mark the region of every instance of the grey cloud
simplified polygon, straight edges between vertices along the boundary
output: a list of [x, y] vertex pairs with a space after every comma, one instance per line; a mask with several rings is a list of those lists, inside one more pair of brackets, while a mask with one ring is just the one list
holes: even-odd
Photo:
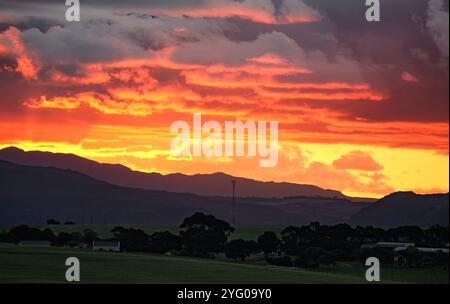
[[[191, 43], [211, 37], [221, 36], [223, 31], [233, 26], [220, 20], [184, 19], [165, 17], [154, 19], [150, 16], [133, 14], [125, 15], [110, 15], [106, 18], [92, 19], [88, 22], [72, 23], [67, 24], [63, 27], [59, 26], [50, 27], [46, 32], [41, 31], [36, 28], [30, 28], [18, 33], [28, 53], [33, 55], [41, 65], [40, 76], [50, 75], [52, 70], [57, 70], [64, 74], [74, 76], [83, 76], [83, 71], [79, 69], [79, 64], [104, 63], [130, 59], [145, 59], [151, 58], [154, 51], [167, 47], [187, 43]], [[0, 42], [9, 39], [0, 33]]]
[[428, 6], [428, 14], [427, 27], [435, 42], [444, 57], [449, 58], [449, 12], [445, 10], [445, 2], [442, 0], [430, 0]]

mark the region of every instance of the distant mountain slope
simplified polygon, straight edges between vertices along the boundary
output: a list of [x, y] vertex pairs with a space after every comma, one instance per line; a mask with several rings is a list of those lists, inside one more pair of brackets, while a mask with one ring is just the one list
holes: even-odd
[[[0, 224], [6, 225], [23, 224], [44, 224], [47, 219], [54, 218], [63, 221], [70, 220], [79, 223], [88, 223], [92, 221], [97, 224], [180, 224], [184, 218], [198, 211], [212, 214], [229, 222], [232, 214], [230, 198], [206, 197], [190, 194], [180, 194], [121, 187], [94, 179], [86, 175], [69, 170], [18, 165], [0, 160]], [[363, 208], [366, 204], [356, 204], [347, 201], [319, 200], [301, 211], [292, 209], [289, 205], [297, 200], [265, 199], [238, 199], [236, 209], [237, 223], [243, 225], [299, 225], [317, 221], [324, 223], [336, 223], [345, 221], [349, 213], [354, 214]], [[340, 205], [337, 210], [335, 205]]]
[[191, 193], [206, 196], [216, 196], [229, 197], [231, 193], [231, 180], [236, 179], [238, 184], [237, 189], [237, 195], [241, 197], [257, 197], [266, 198], [298, 196], [317, 196], [331, 198], [347, 198], [341, 193], [334, 190], [326, 190], [315, 186], [286, 183], [262, 182], [244, 178], [237, 178], [221, 173], [205, 175], [195, 175], [191, 176], [180, 174], [163, 175], [155, 173], [145, 173], [134, 171], [122, 165], [103, 164], [71, 154], [64, 154], [34, 151], [26, 152], [17, 148], [12, 147], [0, 150], [0, 159], [17, 164], [34, 166], [53, 167], [63, 169], [70, 169], [113, 184], [128, 187], [178, 193]]
[[383, 227], [388, 227], [416, 225], [426, 227], [437, 224], [445, 226], [449, 226], [449, 194], [418, 195], [412, 192], [398, 192], [387, 196], [375, 203], [363, 209], [358, 213], [351, 217], [350, 224], [369, 225]]
[[[232, 215], [231, 198], [219, 197], [212, 197], [129, 188], [113, 185], [74, 171], [47, 167], [23, 166], [0, 160], [0, 225], [29, 224], [44, 224], [47, 219], [54, 218], [63, 221], [71, 220], [80, 223], [115, 224], [179, 224], [186, 217], [196, 212], [205, 212], [231, 222]], [[410, 193], [394, 193], [374, 204], [356, 203], [341, 199], [310, 198], [304, 197], [279, 199], [275, 198], [238, 198], [236, 212], [238, 225], [301, 225], [316, 221], [326, 224], [332, 224], [348, 222], [352, 224], [380, 226], [392, 226], [411, 225], [430, 226], [435, 224], [448, 225], [448, 195], [431, 195], [423, 196]]]

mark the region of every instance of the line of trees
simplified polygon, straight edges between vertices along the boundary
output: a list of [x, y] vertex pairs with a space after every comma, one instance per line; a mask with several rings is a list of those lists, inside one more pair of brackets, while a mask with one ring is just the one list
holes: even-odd
[[[53, 219], [48, 219], [46, 222], [48, 226], [53, 225], [61, 225], [61, 223], [58, 221], [52, 218]], [[64, 225], [75, 225], [76, 223], [72, 221], [66, 221], [62, 224]]]
[[[280, 234], [268, 231], [259, 236], [255, 241], [239, 239], [229, 240], [235, 230], [230, 224], [211, 215], [197, 213], [185, 219], [181, 225], [179, 235], [167, 231], [154, 233], [149, 235], [140, 229], [128, 228], [118, 226], [111, 230], [113, 237], [107, 240], [121, 241], [121, 250], [127, 251], [146, 252], [161, 254], [171, 253], [176, 255], [213, 258], [221, 254], [230, 259], [244, 261], [252, 255], [260, 255], [270, 264], [281, 266], [308, 268], [315, 268], [321, 265], [333, 265], [338, 261], [364, 261], [367, 256], [377, 256], [385, 263], [396, 263], [410, 267], [431, 266], [441, 266], [448, 267], [448, 254], [422, 254], [411, 248], [399, 255], [390, 250], [375, 248], [362, 248], [363, 244], [375, 243], [380, 241], [391, 242], [414, 243], [419, 247], [445, 248], [449, 242], [449, 227], [434, 226], [424, 230], [418, 227], [402, 227], [384, 230], [380, 228], [366, 227], [354, 227], [344, 224], [329, 226], [312, 223], [301, 227], [289, 226], [282, 230]], [[62, 232], [55, 236], [50, 229], [42, 230], [26, 226], [13, 227], [8, 233], [0, 234], [0, 241], [7, 242], [18, 242], [22, 240], [50, 240], [56, 246], [68, 246], [75, 247], [90, 246], [94, 240], [99, 240], [98, 235], [88, 228], [81, 233], [70, 233]]]
[[85, 229], [81, 232], [73, 232], [69, 233], [65, 232], [60, 232], [59, 234], [55, 235], [51, 229], [47, 228], [42, 230], [34, 227], [30, 227], [26, 225], [21, 225], [12, 228], [7, 232], [0, 233], [0, 242], [19, 243], [24, 240], [31, 241], [51, 241], [53, 246], [68, 247], [86, 247], [94, 241], [99, 239], [97, 233], [90, 229]]

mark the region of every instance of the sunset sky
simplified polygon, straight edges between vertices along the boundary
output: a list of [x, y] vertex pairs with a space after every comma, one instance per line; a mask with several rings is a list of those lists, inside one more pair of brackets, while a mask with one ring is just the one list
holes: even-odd
[[[348, 195], [379, 197], [395, 191], [410, 190], [420, 193], [449, 192], [449, 89], [448, 83], [449, 31], [448, 0], [382, 0], [381, 23], [368, 23], [365, 18], [365, 0], [141, 0], [123, 1], [113, 0], [81, 1], [81, 22], [65, 22], [65, 0], [43, 1], [0, 1], [0, 148], [14, 145], [23, 149], [71, 153], [102, 162], [123, 164], [133, 169], [148, 172], [197, 174], [219, 172], [261, 180], [295, 182], [339, 190]], [[229, 121], [268, 120], [279, 121], [279, 162], [275, 168], [259, 168], [259, 158], [175, 158], [170, 155], [170, 125], [177, 120], [192, 122], [192, 113], [201, 113], [205, 120]]]

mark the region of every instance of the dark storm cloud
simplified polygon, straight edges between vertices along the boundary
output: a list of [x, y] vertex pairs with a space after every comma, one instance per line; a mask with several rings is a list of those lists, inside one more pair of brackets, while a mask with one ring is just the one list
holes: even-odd
[[[338, 50], [345, 53], [359, 62], [363, 75], [374, 87], [390, 96], [386, 102], [378, 103], [368, 103], [342, 104], [342, 110], [350, 115], [376, 121], [436, 121], [447, 122], [449, 118], [448, 113], [449, 108], [448, 73], [448, 1], [433, 0], [429, 1], [417, 0], [400, 0], [382, 1], [381, 23], [369, 23], [365, 21], [364, 16], [365, 8], [364, 1], [344, 0], [337, 1], [329, 0], [322, 0], [318, 1], [308, 0], [304, 1], [318, 10], [327, 19], [321, 25], [326, 27], [336, 38], [335, 48], [327, 46], [327, 49]], [[414, 84], [403, 81], [400, 76], [405, 71], [413, 74], [420, 81]], [[445, 3], [444, 11], [430, 15], [430, 5], [439, 2]], [[438, 33], [430, 33], [429, 28], [430, 18], [441, 19], [433, 23]], [[299, 35], [290, 32], [290, 36], [299, 42], [305, 40]], [[447, 33], [443, 32], [445, 27], [445, 9], [447, 13]], [[447, 45], [447, 55], [442, 50], [442, 45]], [[339, 103], [334, 103], [331, 107], [339, 108]], [[436, 5], [432, 8], [437, 11], [440, 7]], [[440, 35], [436, 44], [436, 35]]]

